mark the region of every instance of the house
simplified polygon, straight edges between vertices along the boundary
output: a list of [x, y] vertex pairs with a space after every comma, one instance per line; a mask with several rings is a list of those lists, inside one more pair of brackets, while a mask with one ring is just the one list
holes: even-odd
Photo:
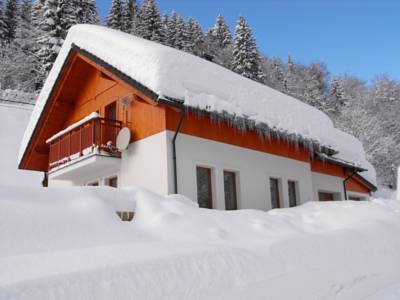
[[[282, 93], [238, 75], [213, 63], [183, 52], [104, 27], [92, 25], [77, 25], [71, 29], [41, 92], [22, 142], [18, 168], [46, 172], [49, 186], [82, 185], [106, 185], [118, 187], [139, 185], [161, 194], [180, 193], [198, 201], [201, 207], [224, 209], [250, 208], [267, 209], [294, 206], [311, 200], [367, 199], [374, 189], [374, 168], [366, 161], [364, 150], [357, 139], [335, 128], [329, 118], [318, 110]], [[129, 146], [125, 149], [118, 149], [115, 142], [119, 133], [126, 126], [131, 134]]]

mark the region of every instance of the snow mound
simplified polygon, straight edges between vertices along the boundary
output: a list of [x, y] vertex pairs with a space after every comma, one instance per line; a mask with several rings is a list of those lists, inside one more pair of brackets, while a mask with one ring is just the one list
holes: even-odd
[[295, 208], [277, 209], [266, 212], [259, 210], [248, 210], [224, 211], [199, 208], [195, 205], [188, 204], [184, 196], [174, 195], [174, 197], [167, 197], [162, 199], [142, 198], [136, 198], [136, 212], [134, 224], [145, 230], [149, 230], [155, 235], [167, 240], [182, 240], [203, 242], [240, 243], [246, 241], [253, 241], [278, 240], [284, 237], [295, 237], [299, 235], [322, 233], [331, 231], [349, 229], [355, 226], [366, 225], [384, 220], [395, 223], [400, 221], [400, 202], [380, 199], [360, 202], [350, 201], [337, 201], [325, 203], [317, 202], [310, 202]]
[[[85, 50], [151, 90], [161, 97], [183, 100], [186, 106], [213, 112], [224, 112], [253, 121], [257, 124], [266, 124], [269, 128], [292, 135], [300, 136], [305, 139], [318, 141], [321, 145], [340, 150], [339, 158], [342, 154], [346, 157], [368, 169], [372, 166], [367, 162], [363, 150], [359, 152], [358, 140], [348, 135], [344, 140], [340, 138], [343, 134], [340, 130], [336, 129], [329, 117], [320, 111], [294, 98], [232, 72], [218, 65], [184, 52], [105, 27], [93, 25], [76, 25], [71, 28], [40, 94], [22, 143], [19, 156], [21, 160], [34, 129], [64, 63], [73, 45]], [[368, 179], [374, 182], [373, 170]]]
[[[12, 105], [0, 102], [0, 148], [2, 152], [2, 157], [0, 160], [0, 181], [2, 185], [33, 186], [41, 187], [41, 182], [43, 178], [43, 173], [24, 170], [18, 170], [18, 152], [23, 134], [29, 121], [32, 111], [32, 107], [18, 104]], [[17, 100], [20, 98], [13, 98], [12, 100]], [[0, 98], [2, 97], [0, 92]]]
[[[308, 203], [299, 207], [266, 212], [254, 210], [226, 211], [209, 210], [196, 207], [186, 198], [179, 195], [163, 197], [139, 188], [116, 189], [95, 187], [52, 189], [0, 187], [0, 299], [40, 300], [53, 299], [99, 300], [104, 299], [276, 299], [284, 300], [301, 299], [332, 299], [343, 300], [366, 299], [397, 299], [399, 289], [400, 263], [400, 201], [378, 199], [362, 202], [349, 201], [326, 203]], [[134, 222], [121, 222], [113, 211], [128, 208], [137, 210]]]
[[132, 211], [136, 207], [133, 198], [141, 190], [131, 189], [118, 190], [106, 187], [101, 188], [67, 188], [63, 189], [47, 188], [12, 187], [0, 185], [0, 257], [36, 252], [72, 249], [97, 246], [112, 243], [119, 243], [132, 238], [131, 234], [120, 220], [115, 211]]

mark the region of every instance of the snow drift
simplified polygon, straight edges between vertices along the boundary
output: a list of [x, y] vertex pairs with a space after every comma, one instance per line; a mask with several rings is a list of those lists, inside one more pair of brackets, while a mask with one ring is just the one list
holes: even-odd
[[[41, 182], [43, 178], [43, 174], [38, 172], [26, 171], [18, 170], [18, 152], [23, 134], [29, 121], [32, 112], [32, 108], [26, 105], [10, 104], [0, 103], [0, 147], [2, 155], [2, 159], [0, 159], [0, 183], [6, 185], [31, 186], [41, 186]], [[18, 100], [25, 101], [24, 99], [18, 98], [11, 98], [8, 100]], [[9, 91], [8, 91], [8, 95], [15, 95]], [[0, 98], [3, 97], [0, 89]]]
[[[198, 208], [191, 200], [179, 195], [163, 197], [141, 189], [83, 188], [49, 189], [0, 187], [0, 299], [211, 299], [366, 299], [385, 299], [399, 293], [400, 279], [400, 202], [393, 200], [377, 200], [362, 202], [309, 203], [296, 208], [274, 210], [267, 212], [253, 210], [221, 211]], [[136, 217], [132, 223], [119, 221], [115, 213], [115, 209], [136, 209]]]
[[333, 148], [339, 151], [338, 157], [359, 165], [371, 171], [365, 177], [375, 184], [375, 174], [372, 166], [367, 162], [363, 148], [357, 139], [334, 128], [332, 121], [322, 112], [294, 98], [232, 72], [218, 65], [187, 53], [108, 28], [92, 25], [77, 25], [71, 28], [40, 94], [29, 125], [24, 136], [19, 155], [20, 161], [24, 153], [52, 89], [67, 57], [73, 45], [85, 50], [151, 90], [161, 97], [182, 100], [187, 107], [213, 112], [226, 113], [252, 121], [256, 124], [263, 124], [276, 131], [285, 133], [289, 136], [296, 136], [308, 140], [316, 141], [321, 145]]

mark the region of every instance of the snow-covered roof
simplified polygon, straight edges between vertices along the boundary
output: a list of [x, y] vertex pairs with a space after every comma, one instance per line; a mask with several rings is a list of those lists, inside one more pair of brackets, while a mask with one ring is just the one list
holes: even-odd
[[337, 157], [357, 164], [369, 170], [366, 178], [375, 183], [375, 176], [373, 167], [367, 162], [362, 145], [357, 139], [335, 128], [329, 117], [320, 111], [294, 98], [261, 84], [241, 76], [218, 65], [187, 53], [102, 26], [92, 25], [76, 25], [71, 28], [40, 94], [29, 124], [23, 139], [19, 155], [21, 160], [45, 105], [72, 47], [76, 46], [108, 64], [130, 78], [149, 89], [161, 98], [166, 98], [182, 100], [187, 107], [213, 112], [223, 113], [244, 118], [255, 123], [292, 136], [297, 136], [310, 141], [317, 141], [320, 145], [332, 148], [338, 151]]

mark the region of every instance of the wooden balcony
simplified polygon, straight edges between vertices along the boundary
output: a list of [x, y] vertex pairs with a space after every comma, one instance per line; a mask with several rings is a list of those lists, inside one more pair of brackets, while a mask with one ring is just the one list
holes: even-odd
[[116, 139], [118, 133], [122, 127], [122, 122], [98, 117], [82, 123], [75, 127], [60, 134], [48, 141], [49, 147], [49, 170], [56, 168], [83, 157], [93, 154], [100, 154], [120, 157], [120, 153], [116, 147]]

